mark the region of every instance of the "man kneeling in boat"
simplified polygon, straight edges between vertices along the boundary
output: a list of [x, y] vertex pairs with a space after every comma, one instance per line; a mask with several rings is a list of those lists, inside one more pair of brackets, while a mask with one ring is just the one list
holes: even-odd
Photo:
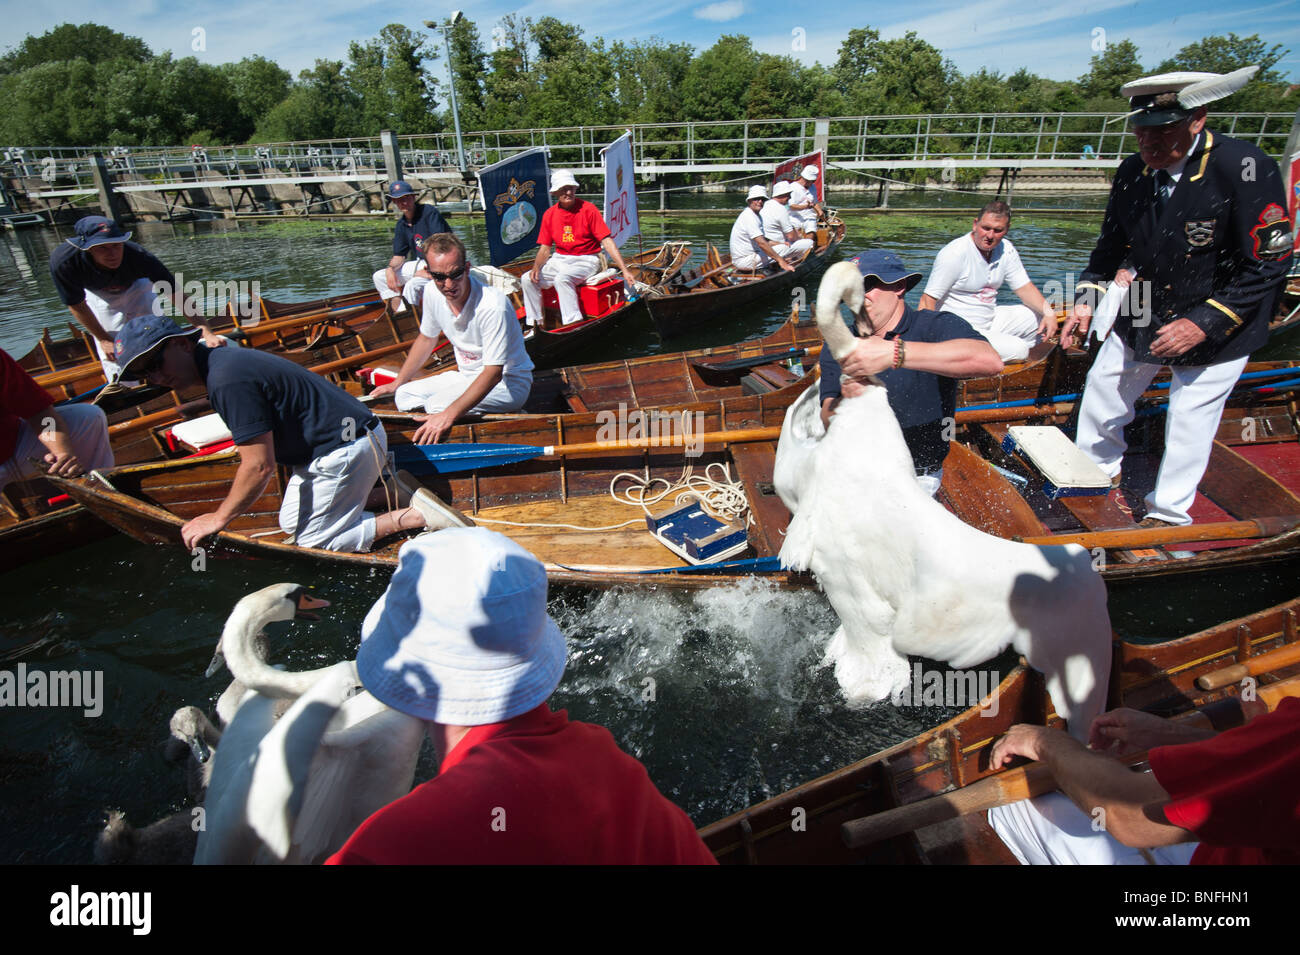
[[64, 477], [75, 477], [87, 470], [110, 467], [114, 464], [107, 431], [107, 422], [102, 409], [87, 403], [71, 404], [55, 410], [54, 399], [9, 355], [0, 349], [0, 491], [9, 483], [40, 476], [43, 470], [33, 461], [43, 461], [49, 473]]
[[766, 188], [761, 185], [754, 185], [749, 190], [745, 209], [737, 217], [730, 235], [730, 245], [731, 263], [738, 269], [756, 271], [774, 261], [783, 271], [793, 271], [793, 266], [764, 235], [764, 223], [761, 212], [768, 199]]
[[327, 864], [642, 864], [716, 864], [688, 816], [659, 792], [640, 763], [622, 750], [604, 727], [569, 720], [564, 710], [554, 711], [546, 703], [560, 683], [566, 660], [565, 636], [546, 612], [547, 577], [539, 560], [503, 535], [481, 528], [458, 528], [416, 538], [403, 546], [389, 587], [365, 618], [355, 669], [368, 692], [392, 709], [424, 721], [441, 763], [436, 777], [367, 818]]
[[278, 463], [293, 469], [284, 491], [279, 516], [280, 527], [300, 546], [355, 552], [369, 550], [374, 541], [404, 530], [436, 529], [465, 521], [425, 489], [417, 490], [409, 506], [376, 515], [365, 508], [386, 460], [387, 442], [381, 422], [362, 403], [323, 378], [282, 357], [250, 349], [229, 347], [212, 349], [193, 340], [199, 329], [182, 329], [168, 318], [148, 316], [131, 320], [119, 333], [115, 347], [122, 358], [123, 374], [177, 390], [199, 386], [207, 388], [209, 400], [229, 430], [241, 459], [229, 493], [216, 509], [188, 521], [180, 530], [185, 546], [191, 549], [248, 511], [266, 489]]
[[[531, 389], [533, 362], [527, 353], [520, 326], [505, 294], [484, 285], [470, 274], [466, 250], [454, 234], [434, 235], [426, 244], [426, 257], [432, 280], [425, 289], [420, 331], [395, 381], [377, 387], [371, 395], [393, 394], [397, 408], [405, 412], [420, 409], [431, 415], [414, 434], [417, 444], [434, 443], [443, 437], [459, 417], [470, 413], [519, 411]], [[412, 381], [444, 335], [453, 346], [457, 369]]]
[[[973, 223], [971, 232], [948, 243], [937, 255], [920, 302], [920, 308], [952, 312], [962, 317], [990, 341], [1004, 361], [1024, 360], [1037, 340], [1056, 335], [1057, 323], [1055, 311], [1029, 277], [1014, 246], [1006, 236], [1010, 228], [1011, 208], [1006, 202], [995, 200], [985, 205]], [[1022, 304], [997, 306], [998, 289], [1009, 284]]]
[[[1062, 731], [1028, 724], [1016, 725], [992, 747], [990, 766], [996, 769], [1018, 756], [1047, 764], [1062, 792], [997, 807], [989, 813], [989, 823], [1023, 864], [1142, 864], [1153, 861], [1170, 864], [1300, 864], [1300, 699], [1286, 698], [1273, 711], [1220, 734], [1130, 709], [1113, 710], [1093, 720], [1088, 749]], [[1107, 752], [1114, 747], [1116, 757], [1149, 749], [1150, 774], [1135, 772]]]
[[[949, 312], [918, 311], [907, 306], [903, 297], [922, 279], [919, 272], [909, 272], [895, 253], [869, 250], [852, 259], [863, 276], [865, 298], [852, 330], [861, 341], [844, 363], [842, 371], [856, 380], [874, 375], [886, 388], [889, 403], [897, 418], [913, 460], [919, 483], [932, 496], [939, 488], [954, 419], [958, 378], [998, 375], [1004, 365], [990, 343], [961, 318]], [[820, 359], [820, 395], [823, 422], [828, 426], [840, 398], [858, 396], [866, 386], [853, 379], [841, 384], [841, 369], [828, 348], [823, 348]]]

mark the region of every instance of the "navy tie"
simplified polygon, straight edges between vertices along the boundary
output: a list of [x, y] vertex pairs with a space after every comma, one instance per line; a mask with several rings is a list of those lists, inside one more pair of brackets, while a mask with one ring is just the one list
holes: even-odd
[[1166, 170], [1161, 169], [1156, 171], [1154, 178], [1155, 200], [1155, 211], [1158, 219], [1162, 214], [1168, 198], [1172, 191], [1173, 183], [1172, 178]]

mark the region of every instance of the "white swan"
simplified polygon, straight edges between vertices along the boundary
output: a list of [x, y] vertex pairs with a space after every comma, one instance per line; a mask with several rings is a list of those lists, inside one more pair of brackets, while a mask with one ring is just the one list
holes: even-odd
[[[361, 688], [352, 660], [319, 670], [295, 673], [278, 670], [259, 660], [251, 644], [264, 623], [294, 617], [305, 590], [296, 584], [279, 584], [241, 599], [221, 635], [228, 668], [250, 691], [221, 738], [206, 802], [207, 816], [194, 859], [197, 864], [265, 862], [319, 863], [340, 846], [362, 821], [379, 808], [409, 792], [425, 727], [422, 721], [389, 709]], [[276, 703], [293, 698], [293, 705], [277, 720]]]
[[172, 761], [185, 760], [187, 790], [190, 797], [197, 803], [202, 803], [211, 775], [214, 755], [221, 738], [221, 731], [216, 728], [198, 707], [187, 706], [176, 710], [169, 722], [170, 735], [165, 747], [165, 755]]
[[[786, 414], [774, 469], [774, 485], [793, 515], [780, 555], [784, 567], [812, 570], [842, 622], [827, 649], [842, 689], [852, 702], [878, 700], [904, 689], [908, 679], [907, 653], [943, 661], [961, 669], [987, 660], [1011, 645], [1045, 676], [1057, 712], [1068, 720], [1072, 734], [1085, 738], [1092, 719], [1104, 706], [1110, 662], [1110, 630], [1105, 587], [1087, 551], [1077, 545], [1041, 547], [995, 538], [965, 524], [917, 486], [910, 454], [883, 387], [872, 382], [861, 395], [840, 402], [828, 429], [822, 426], [816, 385], [799, 398]], [[814, 311], [830, 352], [841, 360], [855, 345], [838, 312], [841, 300], [857, 311], [863, 300], [862, 277], [853, 263], [837, 263], [825, 272]]]

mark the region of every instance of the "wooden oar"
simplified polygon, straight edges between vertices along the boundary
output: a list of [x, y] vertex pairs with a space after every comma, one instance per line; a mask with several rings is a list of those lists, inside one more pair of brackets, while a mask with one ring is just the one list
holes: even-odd
[[[1058, 786], [1047, 764], [1034, 762], [1026, 766], [996, 774], [951, 793], [944, 794], [844, 823], [841, 832], [845, 845], [850, 848], [859, 848], [918, 829], [1009, 803], [1051, 792]], [[1273, 710], [1283, 698], [1300, 696], [1300, 676], [1259, 688], [1256, 698]], [[1180, 715], [1178, 722], [1203, 721], [1204, 717], [1198, 710]], [[1146, 756], [1145, 751], [1122, 758], [1124, 762], [1141, 762]]]
[[1199, 677], [1196, 681], [1197, 686], [1206, 690], [1213, 690], [1239, 682], [1243, 679], [1289, 666], [1300, 664], [1300, 643], [1293, 643], [1249, 659], [1241, 663], [1227, 667]]
[[406, 445], [394, 449], [398, 464], [416, 473], [433, 471], [442, 474], [517, 463], [541, 457], [591, 455], [630, 450], [710, 444], [768, 441], [780, 438], [780, 426], [691, 434], [679, 432], [655, 437], [610, 441], [583, 442], [550, 446], [497, 444], [458, 444]]
[[1012, 537], [1013, 540], [1039, 545], [1051, 545], [1076, 543], [1088, 549], [1143, 548], [1181, 543], [1273, 537], [1291, 530], [1300, 525], [1300, 516], [1276, 516], [1241, 521], [1215, 522], [1196, 525], [1176, 526], [1038, 536]]

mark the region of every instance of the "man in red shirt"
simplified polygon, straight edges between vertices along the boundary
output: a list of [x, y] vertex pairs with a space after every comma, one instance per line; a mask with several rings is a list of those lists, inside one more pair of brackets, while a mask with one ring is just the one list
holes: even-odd
[[545, 703], [559, 683], [566, 662], [565, 638], [546, 611], [546, 574], [539, 560], [499, 533], [476, 527], [448, 529], [418, 537], [403, 545], [392, 583], [364, 620], [356, 670], [368, 691], [392, 708], [424, 720], [441, 760], [439, 774], [366, 820], [327, 864], [715, 864], [685, 813], [660, 794], [639, 762], [622, 751], [606, 728], [568, 720], [565, 711], [552, 711]]
[[[66, 405], [56, 412], [53, 399], [10, 355], [0, 349], [0, 490], [10, 483], [49, 473], [72, 478], [87, 470], [110, 467], [114, 464], [108, 438], [106, 416], [97, 406], [86, 404]], [[44, 472], [32, 460], [44, 461], [46, 468]]]
[[631, 290], [636, 288], [635, 277], [630, 273], [606, 224], [594, 205], [577, 197], [578, 182], [569, 171], [559, 170], [552, 174], [550, 193], [557, 200], [543, 215], [537, 241], [539, 248], [533, 268], [523, 276], [522, 284], [528, 325], [539, 324], [542, 319], [541, 289], [555, 287], [563, 324], [568, 325], [582, 320], [577, 294], [577, 286], [600, 270], [598, 251], [603, 249], [622, 275]]
[[[1125, 846], [1147, 849], [1198, 841], [1191, 864], [1300, 864], [1300, 699], [1287, 698], [1273, 711], [1220, 734], [1175, 723], [1135, 710], [1121, 709], [1100, 715], [1093, 723], [1089, 750], [1062, 732], [1025, 724], [1015, 726], [993, 747], [989, 765], [999, 767], [1017, 755], [1047, 763], [1064, 794], [1092, 820], [1104, 820], [1104, 832], [1093, 826], [1074, 827], [1057, 809], [1031, 814], [1007, 812], [1029, 805], [1024, 802], [990, 812], [990, 822], [1017, 855], [1024, 859], [1023, 844], [1030, 843], [1033, 861], [1111, 860], [1104, 851], [1099, 859], [1087, 843], [1112, 839]], [[1102, 751], [1114, 747], [1119, 755], [1149, 748], [1150, 773], [1135, 772]], [[1052, 831], [1052, 815], [1075, 834]]]

